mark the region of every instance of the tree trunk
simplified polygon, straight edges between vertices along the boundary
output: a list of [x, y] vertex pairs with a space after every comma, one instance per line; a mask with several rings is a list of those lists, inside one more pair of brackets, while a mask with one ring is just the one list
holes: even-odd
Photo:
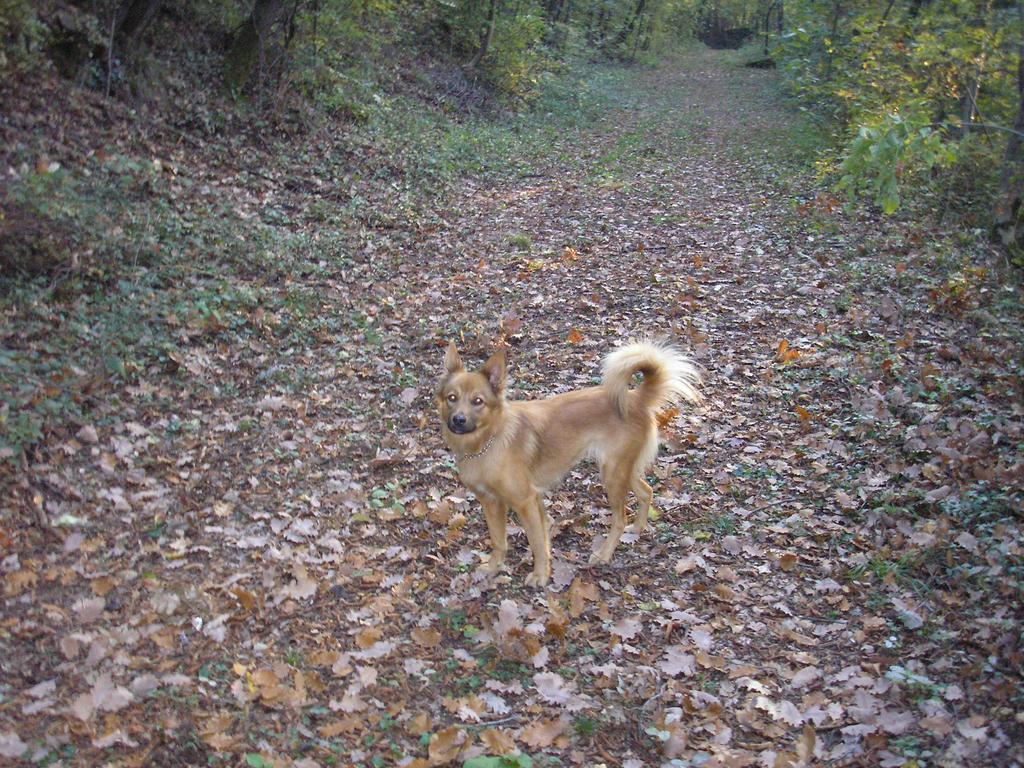
[[1022, 37], [1018, 50], [1018, 69], [1017, 73], [1019, 106], [1012, 132], [1009, 137], [1001, 173], [999, 195], [996, 202], [993, 235], [1006, 246], [1024, 247], [1024, 226], [1021, 226], [1022, 204], [1024, 197], [1024, 143], [1021, 138], [1024, 133], [1024, 2], [1018, 1], [1018, 12], [1021, 18]]
[[490, 0], [487, 22], [483, 31], [480, 45], [476, 53], [467, 66], [471, 69], [475, 69], [486, 54], [493, 36], [496, 23], [497, 7], [497, 0]]
[[594, 41], [597, 45], [603, 48], [607, 37], [607, 13], [603, 5], [598, 12], [595, 30]]
[[115, 52], [123, 59], [129, 59], [136, 48], [142, 36], [149, 27], [163, 4], [163, 0], [122, 0], [115, 15], [114, 24], [114, 44]]
[[769, 56], [769, 48], [770, 20], [772, 11], [775, 10], [776, 6], [779, 2], [779, 0], [774, 0], [768, 4], [763, 20], [764, 34], [763, 53], [765, 57]]
[[964, 96], [961, 101], [961, 137], [966, 137], [970, 132], [971, 126], [978, 117], [977, 102], [985, 60], [983, 56], [978, 65], [975, 76], [969, 81]]
[[616, 37], [614, 43], [616, 47], [625, 44], [644, 11], [646, 0], [637, 0], [637, 5], [627, 24], [625, 24]]
[[225, 59], [225, 81], [227, 86], [236, 91], [245, 86], [249, 80], [255, 67], [262, 57], [267, 39], [275, 23], [281, 18], [284, 8], [282, 0], [257, 0], [251, 15], [241, 26]]
[[648, 20], [647, 29], [650, 25], [649, 18], [646, 16], [642, 16], [639, 21], [639, 24], [633, 37], [633, 43], [628, 61], [633, 63], [636, 59], [636, 57], [645, 28], [644, 22]]
[[835, 0], [829, 35], [829, 50], [827, 51], [826, 66], [824, 76], [824, 80], [828, 81], [831, 77], [833, 64], [833, 52], [836, 47], [836, 37], [838, 33], [839, 22], [842, 14], [842, 7], [841, 0]]

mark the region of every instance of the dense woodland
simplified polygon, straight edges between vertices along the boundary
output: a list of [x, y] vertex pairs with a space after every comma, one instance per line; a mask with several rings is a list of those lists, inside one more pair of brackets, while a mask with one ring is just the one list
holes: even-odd
[[[1024, 2], [984, 0], [0, 0], [0, 762], [5, 765], [494, 768], [569, 766], [1021, 766], [1024, 756], [1024, 308], [1020, 295], [1024, 242]], [[532, 399], [597, 384], [602, 357], [628, 338], [667, 337], [701, 368], [703, 404], [660, 412], [661, 449], [646, 478], [656, 497], [648, 531], [625, 535], [610, 565], [588, 565], [609, 524], [599, 473], [585, 463], [546, 496], [554, 559], [550, 586], [524, 587], [531, 554], [513, 518], [505, 571], [481, 573], [489, 532], [440, 437], [434, 392], [451, 339], [470, 368], [501, 347], [509, 359], [509, 398]]]
[[1021, 83], [1022, 10], [1011, 0], [938, 2], [709, 1], [683, 0], [500, 2], [394, 0], [387, 2], [191, 2], [165, 5], [161, 0], [124, 0], [120, 2], [34, 3], [6, 0], [0, 13], [1, 67], [17, 81], [49, 68], [80, 85], [129, 102], [166, 102], [171, 89], [222, 91], [280, 116], [288, 110], [313, 110], [337, 121], [368, 119], [376, 104], [404, 78], [418, 77], [425, 59], [449, 69], [433, 86], [443, 88], [460, 108], [528, 109], [544, 82], [578, 58], [632, 63], [654, 60], [663, 52], [696, 37], [716, 47], [756, 42], [764, 56], [749, 63], [781, 68], [788, 91], [827, 125], [830, 140], [822, 152], [823, 169], [844, 193], [867, 198], [890, 214], [908, 197], [928, 196], [934, 210], [973, 208], [1002, 243], [1019, 248], [1023, 111]]

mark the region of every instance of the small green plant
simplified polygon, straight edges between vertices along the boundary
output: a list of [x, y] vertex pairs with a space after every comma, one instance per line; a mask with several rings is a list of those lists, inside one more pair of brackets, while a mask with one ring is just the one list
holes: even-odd
[[735, 533], [737, 529], [737, 525], [735, 516], [729, 513], [723, 513], [711, 519], [711, 527], [718, 536], [723, 536]]
[[533, 760], [529, 755], [523, 754], [518, 755], [488, 756], [479, 756], [468, 760], [463, 763], [463, 768], [532, 768], [533, 764]]
[[861, 126], [853, 139], [848, 145], [840, 167], [842, 174], [838, 186], [852, 197], [865, 193], [887, 214], [893, 214], [901, 205], [901, 184], [913, 177], [950, 164], [956, 159], [956, 146], [945, 140], [940, 132], [932, 128], [918, 110], [911, 109], [904, 113], [893, 112], [886, 114], [874, 123]]
[[948, 686], [933, 681], [927, 677], [913, 672], [900, 665], [894, 665], [885, 672], [885, 677], [894, 682], [903, 685], [915, 699], [923, 699], [940, 698]]
[[34, 414], [24, 411], [11, 415], [8, 403], [3, 403], [0, 407], [0, 459], [16, 462], [25, 450], [42, 439], [41, 422]]
[[599, 725], [599, 721], [591, 717], [580, 715], [573, 722], [573, 728], [579, 736], [588, 738], [592, 736], [596, 731]]
[[519, 233], [509, 237], [508, 241], [510, 246], [521, 252], [529, 252], [532, 246], [532, 242], [529, 236], [523, 233]]

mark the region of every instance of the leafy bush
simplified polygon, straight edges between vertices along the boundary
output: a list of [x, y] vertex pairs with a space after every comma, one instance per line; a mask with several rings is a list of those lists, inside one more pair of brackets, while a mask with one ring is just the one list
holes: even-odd
[[930, 126], [919, 114], [888, 113], [875, 123], [861, 126], [848, 146], [840, 167], [842, 174], [839, 183], [840, 189], [852, 195], [865, 192], [888, 215], [899, 209], [901, 185], [912, 179], [919, 179], [936, 167], [947, 165], [956, 159], [956, 144], [945, 141], [941, 133]]
[[503, 20], [496, 27], [489, 54], [481, 61], [488, 80], [500, 92], [525, 98], [533, 93], [538, 82], [538, 74], [547, 64], [541, 45], [545, 31], [544, 21], [538, 16], [530, 13]]
[[0, 73], [32, 62], [42, 36], [42, 28], [36, 15], [35, 4], [27, 0], [0, 0]]
[[[1007, 132], [990, 130], [1012, 126], [1017, 106], [1015, 41], [1021, 33], [1019, 17], [1010, 5], [961, 0], [939, 3], [891, 4], [858, 0], [840, 5], [824, 0], [796, 0], [786, 3], [787, 31], [777, 39], [773, 52], [790, 91], [812, 109], [835, 120], [841, 136], [849, 128], [854, 136], [845, 146], [839, 187], [854, 196], [864, 194], [888, 213], [894, 212], [910, 192], [909, 180], [920, 181], [934, 168], [954, 168], [954, 174], [945, 180], [943, 211], [952, 208], [972, 218], [977, 210], [992, 207], [994, 168], [1003, 160]], [[984, 142], [974, 140], [983, 131]]]

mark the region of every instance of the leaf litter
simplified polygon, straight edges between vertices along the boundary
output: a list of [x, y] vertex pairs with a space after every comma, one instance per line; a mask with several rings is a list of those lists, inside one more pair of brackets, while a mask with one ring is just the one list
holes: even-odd
[[[352, 263], [307, 279], [326, 313], [359, 311], [360, 322], [339, 335], [285, 346], [265, 314], [253, 320], [262, 333], [235, 348], [186, 331], [175, 371], [135, 384], [10, 481], [6, 506], [55, 523], [60, 543], [27, 525], [4, 531], [0, 756], [29, 762], [63, 754], [70, 764], [204, 764], [215, 754], [271, 765], [384, 764], [431, 766], [514, 752], [557, 757], [563, 764], [792, 765], [1019, 764], [1024, 737], [1021, 630], [1021, 409], [1019, 287], [995, 278], [966, 311], [945, 304], [934, 248], [948, 233], [821, 206], [793, 210], [777, 126], [793, 120], [764, 90], [768, 73], [733, 70], [704, 52], [678, 68], [637, 73], [635, 109], [610, 114], [587, 133], [582, 173], [565, 159], [579, 153], [579, 137], [566, 136], [535, 178], [466, 179], [430, 225], [362, 231]], [[601, 356], [618, 341], [644, 333], [666, 335], [689, 350], [706, 372], [707, 404], [664, 421], [665, 445], [652, 472], [658, 509], [650, 531], [625, 541], [608, 567], [585, 566], [607, 518], [598, 480], [590, 468], [575, 470], [548, 500], [556, 527], [553, 587], [525, 590], [526, 541], [513, 520], [509, 572], [490, 579], [475, 571], [487, 552], [486, 527], [441, 447], [429, 398], [446, 340], [456, 337], [468, 358], [482, 358], [495, 342], [509, 346], [517, 398], [566, 391], [595, 382]], [[601, 151], [639, 130], [651, 147], [671, 147], [601, 168]], [[511, 233], [530, 233], [529, 257], [508, 247]]]

